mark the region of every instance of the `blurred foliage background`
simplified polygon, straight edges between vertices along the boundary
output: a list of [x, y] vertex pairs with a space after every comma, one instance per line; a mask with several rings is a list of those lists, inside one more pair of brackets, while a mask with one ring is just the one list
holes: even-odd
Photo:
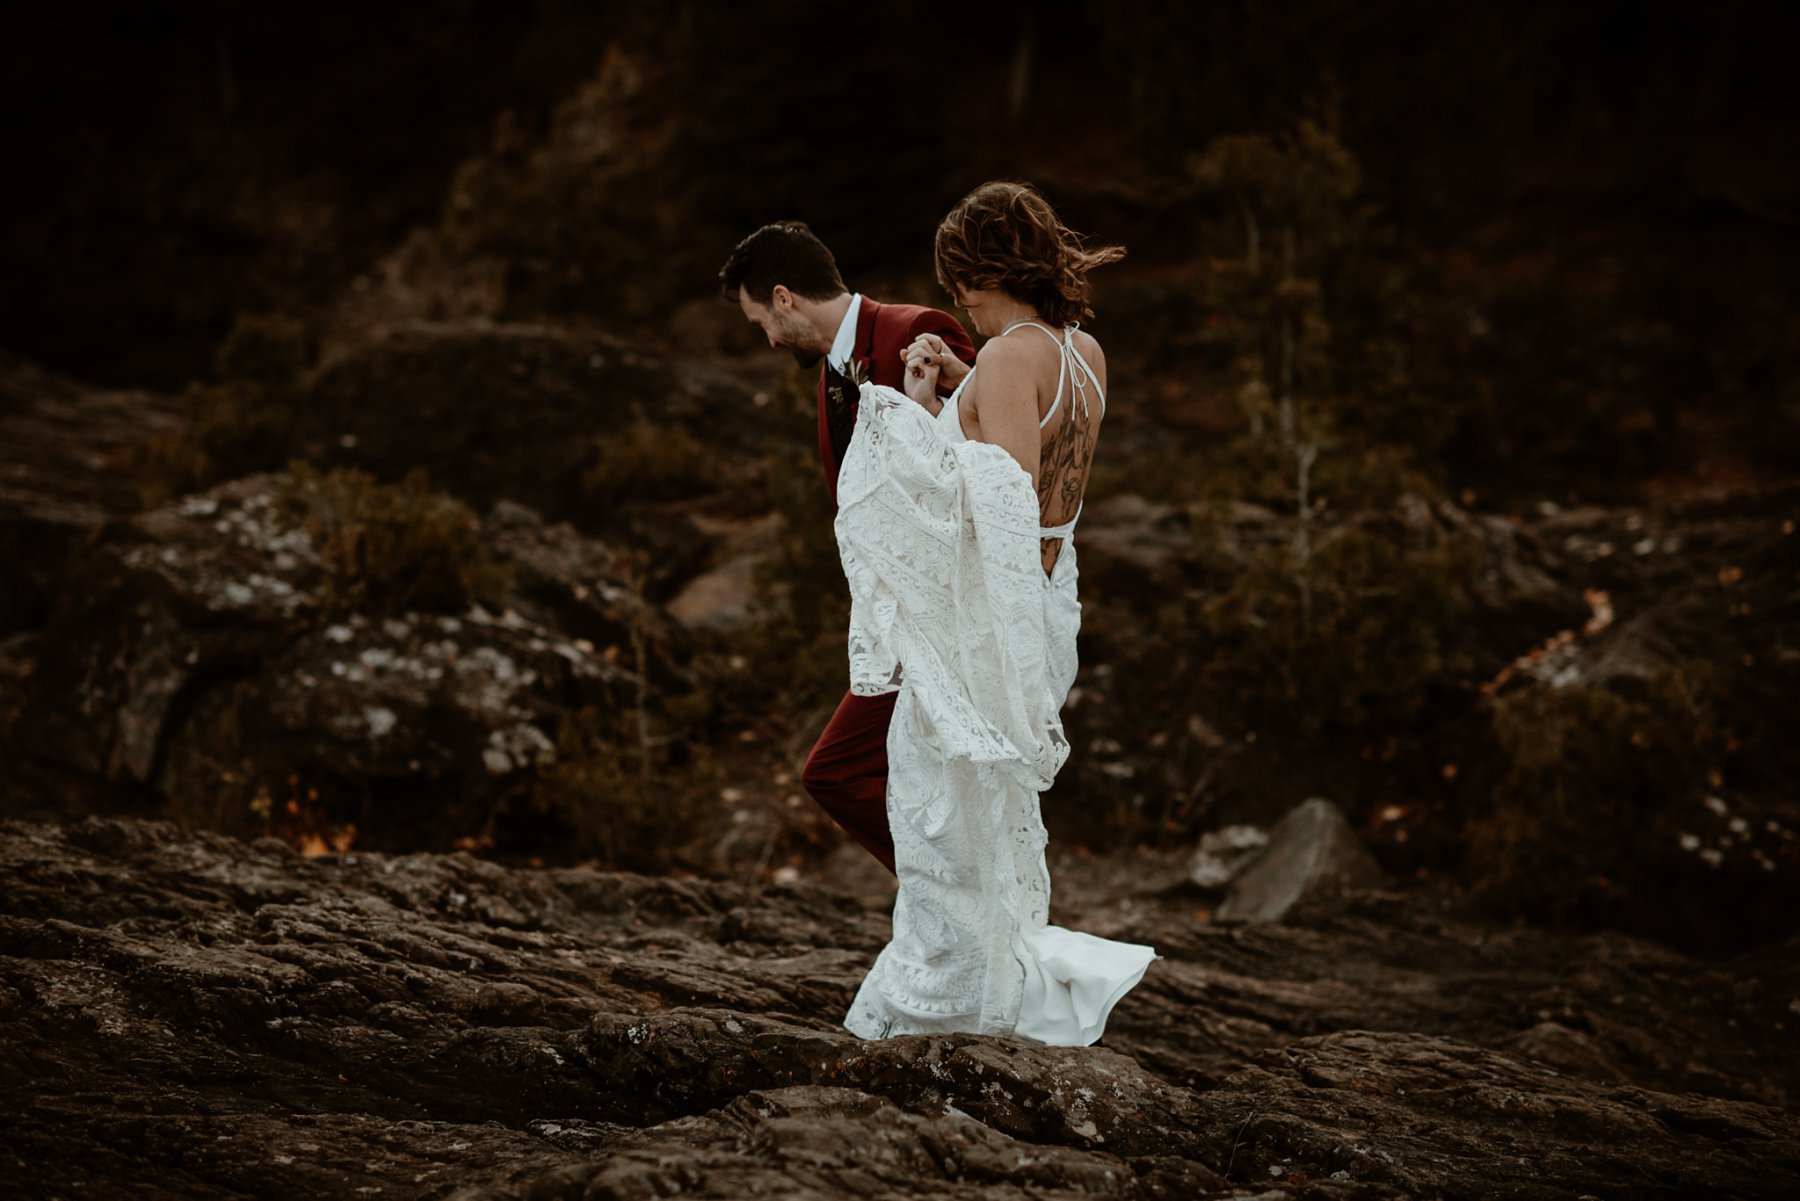
[[1075, 227], [1131, 252], [1095, 280], [1113, 404], [1084, 522], [1084, 674], [1067, 714], [1078, 752], [1047, 804], [1055, 833], [1097, 849], [1181, 842], [1225, 821], [1269, 821], [1308, 794], [1338, 799], [1396, 874], [1447, 874], [1505, 913], [1634, 927], [1693, 943], [1754, 941], [1792, 928], [1800, 770], [1785, 747], [1797, 703], [1792, 468], [1800, 458], [1800, 93], [1790, 80], [1800, 9], [1748, 0], [1455, 6], [1393, 2], [888, 5], [399, 1], [374, 6], [69, 1], [7, 4], [3, 83], [11, 187], [0, 192], [3, 349], [88, 384], [178, 393], [188, 420], [143, 442], [129, 464], [148, 506], [293, 463], [281, 496], [329, 566], [329, 612], [505, 604], [525, 586], [481, 532], [491, 506], [517, 501], [612, 548], [623, 666], [641, 665], [629, 705], [570, 699], [539, 722], [555, 765], [439, 840], [522, 856], [591, 855], [620, 865], [764, 871], [821, 857], [838, 839], [797, 794], [796, 765], [842, 687], [843, 589], [812, 445], [811, 384], [718, 300], [713, 275], [736, 239], [768, 219], [805, 218], [835, 250], [851, 286], [884, 298], [945, 305], [930, 275], [929, 235], [955, 198], [988, 177], [1034, 179]]

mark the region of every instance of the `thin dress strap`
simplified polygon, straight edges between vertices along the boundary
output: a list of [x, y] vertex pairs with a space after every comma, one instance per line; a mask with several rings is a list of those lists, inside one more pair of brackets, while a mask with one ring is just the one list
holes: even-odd
[[[1079, 323], [1074, 323], [1065, 332], [1063, 344], [1066, 352], [1065, 359], [1071, 358], [1092, 383], [1099, 398], [1102, 415], [1105, 411], [1105, 395], [1097, 374], [1080, 354], [1072, 342], [1072, 333], [1079, 329]], [[1083, 393], [1083, 401], [1085, 406], [1084, 387], [1080, 379], [1076, 377], [1072, 366], [1070, 374], [1075, 383], [1078, 393]]]
[[1099, 397], [1102, 414], [1105, 407], [1104, 392], [1097, 375], [1073, 345], [1072, 334], [1080, 328], [1078, 322], [1066, 327], [1060, 337], [1049, 327], [1031, 320], [1022, 320], [1007, 327], [1000, 336], [1007, 336], [1014, 329], [1024, 326], [1040, 329], [1057, 344], [1062, 362], [1059, 369], [1057, 390], [1052, 404], [1040, 421], [1040, 429], [1047, 425], [1058, 409], [1063, 395], [1065, 373], [1074, 385], [1085, 412], [1086, 406], [1085, 383], [1079, 375], [1085, 375]]

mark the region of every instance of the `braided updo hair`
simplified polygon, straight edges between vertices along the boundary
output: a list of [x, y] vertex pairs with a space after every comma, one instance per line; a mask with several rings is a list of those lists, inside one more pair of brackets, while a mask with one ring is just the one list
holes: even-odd
[[973, 291], [995, 286], [1031, 306], [1052, 326], [1063, 327], [1090, 316], [1088, 273], [1094, 268], [1124, 258], [1125, 248], [1114, 244], [1089, 250], [1082, 237], [1063, 224], [1045, 198], [1030, 183], [995, 181], [983, 184], [963, 198], [940, 223], [935, 234], [934, 256], [937, 281], [954, 296], [957, 285]]

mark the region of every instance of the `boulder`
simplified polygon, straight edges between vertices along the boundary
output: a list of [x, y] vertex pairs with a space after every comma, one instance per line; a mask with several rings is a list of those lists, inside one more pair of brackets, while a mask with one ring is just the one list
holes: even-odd
[[688, 629], [727, 635], [741, 630], [752, 621], [751, 602], [754, 596], [757, 572], [769, 559], [778, 533], [779, 518], [771, 515], [759, 518], [731, 520], [695, 519], [701, 532], [716, 540], [717, 548], [712, 565], [688, 581], [666, 606], [670, 617]]
[[635, 587], [633, 561], [607, 544], [578, 532], [568, 523], [548, 523], [532, 508], [510, 501], [500, 501], [483, 517], [483, 542], [512, 568], [512, 597], [519, 609], [570, 638], [590, 643], [610, 662], [643, 650], [652, 683], [665, 692], [683, 692], [691, 683], [681, 664], [688, 653], [680, 626]]
[[1271, 830], [1266, 847], [1233, 878], [1228, 894], [1215, 913], [1218, 918], [1258, 921], [1282, 921], [1301, 904], [1355, 890], [1379, 887], [1383, 878], [1381, 868], [1350, 826], [1342, 811], [1328, 799], [1312, 798], [1293, 809]]
[[1241, 872], [1269, 842], [1269, 833], [1259, 827], [1237, 824], [1210, 831], [1203, 835], [1195, 851], [1189, 870], [1189, 877], [1195, 885], [1204, 888], [1222, 888]]
[[[483, 509], [504, 497], [592, 531], [609, 527], [609, 509], [635, 499], [629, 478], [616, 489], [619, 501], [600, 501], [610, 490], [586, 479], [599, 462], [600, 439], [621, 436], [642, 420], [676, 440], [683, 432], [717, 457], [679, 487], [694, 495], [726, 491], [755, 469], [773, 426], [740, 374], [703, 360], [667, 356], [603, 331], [565, 326], [409, 321], [327, 363], [313, 382], [301, 433], [308, 457], [321, 464], [357, 467], [389, 480], [422, 466], [436, 485]], [[657, 439], [645, 455], [623, 467], [654, 473]]]
[[690, 629], [726, 634], [743, 629], [751, 619], [750, 602], [753, 595], [756, 570], [764, 555], [738, 555], [730, 558], [690, 580], [669, 602], [668, 611], [673, 619]]
[[1192, 553], [1193, 537], [1188, 511], [1174, 505], [1152, 501], [1130, 492], [1097, 500], [1083, 507], [1078, 544], [1084, 570], [1097, 573], [1108, 579], [1110, 592], [1136, 597], [1179, 595], [1184, 585], [1184, 564]]
[[0, 350], [0, 561], [8, 565], [0, 575], [0, 634], [41, 625], [62, 586], [62, 574], [72, 554], [108, 522], [135, 513], [142, 508], [138, 477], [130, 467], [146, 446], [157, 439], [175, 437], [188, 419], [181, 399], [146, 391], [89, 388]]

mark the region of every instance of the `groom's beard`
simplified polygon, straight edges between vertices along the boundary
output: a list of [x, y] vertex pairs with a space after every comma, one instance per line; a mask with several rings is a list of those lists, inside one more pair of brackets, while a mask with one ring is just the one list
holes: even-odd
[[777, 344], [788, 351], [802, 369], [810, 369], [819, 363], [826, 355], [831, 347], [829, 343], [821, 343], [820, 335], [805, 323], [797, 319], [782, 320], [778, 314], [774, 327]]

